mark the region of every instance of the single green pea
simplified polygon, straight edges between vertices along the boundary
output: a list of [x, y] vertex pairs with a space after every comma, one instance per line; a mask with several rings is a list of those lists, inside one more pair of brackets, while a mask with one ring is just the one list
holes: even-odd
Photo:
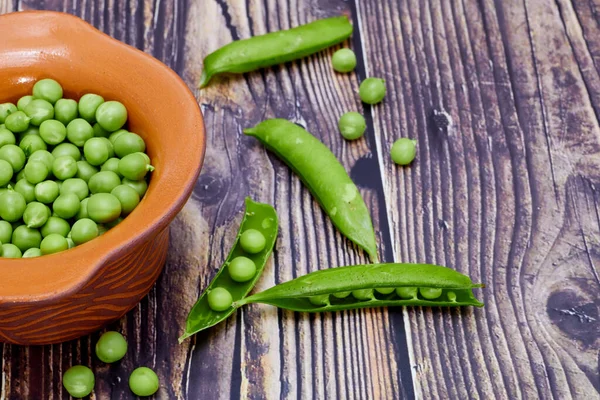
[[[29, 156], [28, 162], [37, 161], [43, 162], [45, 164], [49, 171], [52, 170], [53, 164], [55, 157], [49, 152], [45, 150], [38, 150]], [[56, 147], [60, 147], [60, 145]]]
[[308, 299], [310, 303], [316, 306], [325, 306], [330, 304], [329, 295], [325, 294], [321, 295], [317, 295], [309, 297]]
[[20, 141], [27, 136], [33, 135], [34, 136], [39, 136], [39, 127], [31, 124], [30, 125], [27, 130], [24, 131], [19, 133], [18, 136], [18, 140]]
[[360, 85], [359, 90], [359, 96], [361, 100], [365, 103], [373, 105], [378, 103], [382, 101], [386, 94], [386, 90], [385, 81], [379, 78], [371, 78], [373, 77], [365, 79]]
[[63, 97], [63, 90], [61, 85], [56, 81], [52, 79], [47, 78], [38, 81], [34, 84], [33, 89], [33, 96], [38, 99], [43, 99], [53, 104]]
[[372, 300], [374, 297], [374, 293], [373, 289], [358, 289], [360, 290], [356, 290], [352, 291], [352, 293], [353, 297], [359, 300], [365, 301], [366, 300]]
[[133, 154], [137, 154], [142, 156], [146, 160], [146, 164], [150, 165], [151, 164], [151, 160], [147, 153], [141, 152], [131, 153]]
[[121, 175], [131, 180], [139, 180], [143, 179], [146, 175], [148, 171], [153, 171], [155, 168], [148, 164], [146, 157], [142, 156], [143, 153], [139, 153], [135, 153], [127, 154], [120, 160], [118, 168]]
[[38, 257], [42, 255], [41, 250], [38, 248], [29, 248], [22, 254], [22, 258], [31, 258]]
[[386, 295], [393, 293], [395, 289], [393, 288], [376, 288], [375, 291], [381, 294]]
[[39, 228], [43, 226], [47, 221], [50, 216], [47, 206], [39, 202], [32, 202], [27, 205], [22, 217], [24, 222], [28, 228]]
[[9, 130], [4, 127], [3, 127], [1, 128], [0, 129], [0, 148], [5, 145], [11, 144], [14, 145], [16, 144], [16, 139], [14, 134]]
[[59, 99], [54, 106], [55, 112], [54, 118], [59, 121], [65, 125], [67, 125], [78, 116], [78, 105], [76, 101], [72, 99]]
[[71, 227], [67, 221], [59, 217], [50, 216], [47, 221], [42, 227], [40, 231], [43, 237], [46, 237], [52, 234], [57, 234], [61, 236], [66, 237], [70, 231]]
[[78, 213], [80, 205], [80, 199], [76, 194], [72, 193], [68, 193], [59, 195], [53, 203], [53, 208], [54, 214], [64, 219], [68, 219], [74, 217]]
[[84, 149], [84, 155], [88, 163], [94, 166], [98, 166], [103, 164], [109, 157], [109, 149], [103, 139], [94, 137], [85, 142]]
[[8, 161], [1, 159], [0, 160], [0, 187], [3, 187], [7, 185], [11, 180], [14, 174], [12, 166]]
[[89, 182], [89, 179], [98, 172], [98, 169], [90, 164], [86, 161], [77, 161], [77, 165], [78, 171], [76, 176], [86, 182]]
[[241, 246], [244, 251], [251, 254], [255, 254], [261, 252], [264, 248], [266, 244], [266, 240], [264, 236], [260, 231], [253, 229], [249, 229], [242, 233], [240, 237], [239, 242]]
[[390, 153], [392, 160], [399, 165], [407, 165], [411, 163], [414, 159], [416, 154], [416, 140], [405, 138], [401, 138], [393, 143]]
[[[127, 342], [123, 336], [123, 335], [115, 331], [107, 331], [101, 335], [95, 347], [96, 356], [103, 362], [108, 363], [113, 363], [119, 361], [126, 355], [128, 347]], [[93, 221], [87, 220], [89, 221], [93, 223]]]
[[89, 218], [87, 210], [87, 203], [89, 199], [90, 198], [84, 198], [82, 201], [81, 199], [79, 211], [75, 217], [76, 220], [79, 220], [85, 218]]
[[45, 100], [41, 99], [33, 99], [25, 108], [24, 113], [31, 119], [30, 123], [35, 126], [40, 126], [44, 121], [52, 119], [54, 116], [54, 108], [51, 103]]
[[109, 137], [111, 133], [102, 128], [99, 123], [95, 122], [93, 126], [94, 137], [103, 137], [107, 138]]
[[90, 123], [92, 123], [96, 120], [95, 115], [98, 107], [104, 102], [104, 98], [96, 94], [89, 93], [84, 95], [79, 99], [78, 109], [80, 116]]
[[62, 156], [55, 159], [53, 163], [52, 170], [53, 175], [58, 179], [63, 180], [74, 177], [78, 170], [76, 161], [73, 157], [69, 156]]
[[110, 132], [113, 132], [118, 130], [124, 125], [127, 120], [127, 110], [123, 104], [117, 101], [108, 101], [103, 103], [97, 108], [95, 117], [97, 122], [101, 125], [102, 128]]
[[228, 266], [228, 271], [231, 278], [233, 280], [236, 282], [246, 282], [252, 279], [256, 274], [257, 269], [255, 263], [250, 259], [246, 257], [242, 256], [238, 256], [231, 260]]
[[33, 100], [33, 96], [29, 95], [25, 95], [20, 98], [17, 103], [17, 109], [21, 111], [24, 111], [26, 106]]
[[63, 386], [72, 397], [77, 398], [82, 398], [88, 396], [94, 388], [95, 382], [95, 378], [91, 369], [82, 365], [77, 365], [69, 368], [64, 374], [62, 380]]
[[111, 133], [110, 134], [108, 137], [111, 142], [114, 146], [114, 143], [118, 137], [125, 133], [128, 133], [128, 131], [124, 129], [120, 129], [116, 131]]
[[333, 293], [333, 296], [340, 299], [348, 297], [351, 293], [350, 291], [344, 291], [346, 292], [341, 292]]
[[52, 154], [54, 158], [56, 158], [64, 156], [68, 156], [72, 157], [76, 161], [81, 161], [81, 152], [78, 147], [71, 143], [64, 142], [59, 144], [52, 150]]
[[10, 103], [2, 103], [4, 104], [0, 104], [0, 124], [4, 124], [7, 116], [17, 111], [18, 111], [18, 109], [14, 104]]
[[226, 288], [218, 287], [213, 289], [208, 293], [207, 298], [208, 304], [210, 308], [214, 311], [221, 312], [229, 309], [233, 303], [233, 299], [230, 293]]
[[6, 221], [10, 222], [14, 222], [19, 221], [22, 217], [26, 207], [26, 203], [24, 197], [20, 193], [10, 190], [0, 194], [0, 217]]
[[39, 248], [42, 238], [41, 234], [38, 229], [33, 228], [29, 228], [24, 225], [19, 225], [13, 232], [12, 239], [12, 243], [18, 247], [22, 253], [30, 248]]
[[455, 292], [453, 291], [448, 291], [447, 294], [448, 300], [451, 302], [456, 302], [457, 300], [457, 296]]
[[41, 123], [40, 128], [40, 135], [45, 142], [51, 145], [56, 145], [64, 141], [66, 137], [67, 133], [66, 127], [59, 121], [51, 119], [52, 120], [47, 120]]
[[71, 229], [71, 237], [75, 244], [78, 245], [82, 244], [91, 240], [98, 236], [98, 227], [96, 223], [92, 220], [88, 218], [82, 218], [74, 223]]
[[59, 189], [58, 185], [55, 181], [47, 180], [37, 184], [34, 189], [35, 197], [37, 201], [42, 203], [47, 204], [54, 202], [59, 195]]
[[145, 180], [135, 181], [130, 180], [126, 178], [122, 178], [122, 184], [129, 186], [136, 190], [141, 198], [144, 196], [148, 188], [148, 184]]
[[69, 249], [76, 247], [76, 245], [74, 241], [69, 237], [67, 237], [66, 240], [67, 240], [68, 248]]
[[119, 136], [114, 140], [114, 150], [116, 154], [119, 158], [122, 158], [129, 154], [139, 152], [145, 152], [146, 146], [144, 140], [138, 135], [134, 133], [129, 132], [125, 132]]
[[415, 287], [399, 287], [397, 288], [396, 289], [396, 293], [400, 298], [405, 299], [416, 299], [417, 297], [417, 288]]
[[158, 377], [155, 372], [151, 369], [146, 367], [139, 367], [134, 370], [131, 374], [129, 380], [129, 386], [131, 391], [137, 396], [144, 397], [151, 396], [157, 392], [159, 388], [159, 381]]
[[419, 292], [422, 297], [429, 300], [433, 300], [438, 298], [440, 297], [442, 293], [442, 289], [440, 288], [429, 288], [421, 287], [420, 289], [419, 287]]
[[89, 189], [92, 194], [99, 193], [109, 193], [115, 188], [121, 184], [121, 180], [117, 174], [111, 171], [100, 171], [91, 177], [88, 182]]
[[87, 209], [89, 218], [98, 223], [105, 223], [110, 222], [118, 218], [121, 213], [121, 205], [118, 199], [113, 195], [109, 193], [98, 193], [93, 195], [88, 199]]
[[45, 236], [41, 242], [40, 247], [41, 252], [45, 255], [57, 253], [68, 249], [69, 248], [67, 240], [64, 236], [56, 233], [52, 233], [47, 236]]
[[32, 184], [37, 184], [45, 180], [48, 176], [50, 172], [44, 163], [39, 161], [31, 161], [26, 164], [24, 169], [25, 179]]
[[18, 146], [9, 144], [4, 146], [0, 148], [0, 159], [6, 161], [10, 164], [13, 169], [13, 172], [19, 172], [23, 167], [25, 163], [26, 156], [22, 149]]
[[101, 167], [101, 171], [111, 171], [115, 173], [121, 177], [122, 179], [122, 176], [119, 171], [119, 159], [115, 157], [111, 158], [109, 158]]
[[21, 179], [25, 179], [24, 172], [24, 168], [20, 171], [19, 171], [13, 181], [19, 182]]
[[356, 112], [347, 112], [341, 116], [338, 122], [338, 127], [341, 134], [345, 139], [350, 140], [354, 140], [362, 137], [366, 129], [366, 122], [364, 117], [360, 114]]
[[14, 133], [24, 132], [29, 126], [30, 122], [30, 118], [22, 111], [17, 111], [6, 117], [5, 123], [5, 127]]
[[11, 243], [4, 243], [6, 244], [2, 244], [2, 251], [1, 253], [3, 258], [21, 258], [22, 254], [19, 248], [15, 245]]
[[346, 73], [351, 71], [355, 69], [357, 63], [357, 59], [355, 53], [351, 49], [343, 48], [338, 50], [333, 54], [332, 61], [332, 65], [334, 70], [341, 73]]
[[69, 178], [64, 181], [60, 190], [60, 195], [72, 193], [77, 195], [80, 201], [83, 201], [87, 196], [88, 198], [89, 190], [87, 183], [83, 179], [79, 178]]
[[12, 226], [8, 221], [0, 220], [0, 243], [9, 243], [11, 240], [13, 231]]
[[70, 142], [79, 147], [83, 147], [86, 141], [94, 136], [94, 132], [92, 127], [85, 119], [81, 118], [77, 118], [68, 123], [67, 128], [67, 138]]
[[29, 182], [24, 178], [18, 180], [14, 187], [14, 190], [22, 195], [28, 204], [35, 200], [35, 186]]
[[140, 197], [137, 191], [133, 188], [126, 185], [120, 184], [113, 188], [110, 193], [118, 199], [121, 204], [121, 212], [123, 216], [130, 214], [138, 205], [140, 201]]
[[28, 135], [23, 137], [20, 141], [19, 146], [22, 149], [26, 156], [29, 156], [35, 152], [41, 150], [47, 150], [47, 145], [44, 140], [40, 136], [36, 135]]

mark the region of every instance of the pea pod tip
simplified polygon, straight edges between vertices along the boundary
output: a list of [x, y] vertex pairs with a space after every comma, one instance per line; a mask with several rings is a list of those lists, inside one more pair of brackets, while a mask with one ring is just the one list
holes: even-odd
[[212, 76], [206, 73], [206, 70], [204, 70], [203, 69], [198, 87], [200, 89], [201, 89], [205, 88], [208, 84]]

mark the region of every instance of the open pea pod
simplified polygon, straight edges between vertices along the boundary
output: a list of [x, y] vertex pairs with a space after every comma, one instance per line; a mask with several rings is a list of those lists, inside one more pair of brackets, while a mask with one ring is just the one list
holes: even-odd
[[391, 263], [348, 266], [316, 271], [237, 301], [233, 306], [237, 307], [251, 303], [263, 303], [294, 311], [313, 312], [334, 311], [369, 307], [390, 306], [472, 306], [483, 307], [482, 303], [475, 298], [472, 289], [485, 286], [481, 284], [474, 284], [469, 277], [449, 268], [430, 264], [406, 264]]
[[[233, 246], [226, 260], [209, 285], [192, 308], [186, 321], [186, 328], [184, 333], [179, 339], [180, 343], [185, 339], [200, 331], [212, 326], [226, 319], [235, 311], [235, 307], [229, 307], [223, 311], [214, 311], [209, 305], [207, 296], [210, 291], [216, 288], [224, 288], [230, 293], [234, 302], [241, 300], [251, 291], [260, 277], [276, 241], [278, 230], [278, 219], [275, 209], [270, 205], [252, 201], [249, 197], [245, 199], [246, 210]], [[231, 261], [240, 256], [248, 258], [256, 265], [256, 272], [253, 278], [244, 282], [237, 282], [232, 279], [228, 270]], [[256, 253], [252, 254], [245, 252], [240, 243], [240, 237], [246, 231], [252, 229], [258, 231], [265, 237], [265, 243], [263, 249]]]

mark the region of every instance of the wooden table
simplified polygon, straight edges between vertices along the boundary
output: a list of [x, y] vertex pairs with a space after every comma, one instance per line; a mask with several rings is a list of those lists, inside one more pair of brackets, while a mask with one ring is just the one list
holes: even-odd
[[[392, 398], [600, 399], [599, 351], [600, 347], [600, 124], [600, 1], [484, 0], [289, 0], [157, 0], [0, 0], [0, 13], [41, 7], [76, 14], [114, 37], [150, 53], [177, 71], [192, 89], [196, 87], [205, 54], [228, 42], [338, 14], [349, 15], [356, 29], [349, 44], [360, 59], [356, 74], [333, 74], [330, 63], [331, 50], [304, 60], [239, 77], [215, 81], [204, 91], [193, 89], [204, 112], [208, 141], [206, 160], [192, 198], [172, 225], [170, 254], [163, 274], [146, 300], [111, 327], [126, 333], [131, 349], [120, 365], [106, 366], [94, 359], [93, 348], [98, 334], [60, 345], [27, 348], [0, 344], [2, 359], [0, 399], [47, 399], [68, 398], [61, 386], [61, 374], [74, 363], [93, 365], [97, 379], [94, 399], [130, 399], [126, 378], [134, 366], [147, 365], [158, 371], [162, 384], [157, 399], [283, 398], [377, 399]], [[486, 304], [485, 309], [376, 309], [307, 316], [263, 306], [249, 306], [222, 324], [180, 345], [176, 344], [188, 311], [223, 261], [238, 228], [245, 195], [274, 204], [281, 218], [280, 236], [273, 256], [258, 287], [266, 288], [309, 271], [367, 261], [364, 254], [348, 243], [336, 230], [300, 181], [284, 164], [241, 131], [263, 119], [277, 116], [303, 124], [335, 152], [358, 185], [372, 213], [383, 261], [432, 262], [450, 266], [488, 284], [478, 295]], [[338, 116], [351, 109], [365, 114], [369, 125], [365, 139], [346, 143], [336, 131]], [[366, 75], [386, 78], [388, 93], [383, 105], [364, 108], [355, 92]], [[398, 168], [388, 157], [390, 145], [399, 136], [418, 139], [417, 160], [408, 168]], [[451, 120], [433, 114], [446, 111]]]

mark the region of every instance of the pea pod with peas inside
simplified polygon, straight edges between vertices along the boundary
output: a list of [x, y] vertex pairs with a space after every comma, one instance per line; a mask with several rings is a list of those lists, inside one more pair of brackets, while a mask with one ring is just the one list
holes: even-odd
[[314, 136], [301, 127], [284, 119], [269, 119], [260, 123], [255, 127], [243, 130], [245, 134], [257, 138], [262, 144], [281, 158], [302, 180], [342, 234], [367, 252], [370, 258], [374, 263], [378, 260], [376, 240], [369, 212], [360, 193], [342, 165], [328, 148]]
[[234, 307], [252, 303], [263, 303], [294, 311], [311, 312], [335, 311], [370, 307], [391, 306], [484, 306], [474, 296], [472, 289], [483, 287], [483, 284], [474, 284], [469, 277], [449, 268], [430, 264], [378, 264], [347, 266], [316, 271], [245, 298], [234, 303]]
[[180, 342], [198, 332], [214, 325], [224, 320], [236, 310], [232, 307], [232, 302], [239, 301], [245, 297], [253, 288], [258, 280], [271, 253], [275, 243], [278, 231], [278, 219], [275, 209], [270, 205], [252, 201], [250, 198], [246, 198], [246, 210], [233, 246], [225, 262], [204, 292], [192, 308], [187, 318], [185, 332], [180, 338]]

